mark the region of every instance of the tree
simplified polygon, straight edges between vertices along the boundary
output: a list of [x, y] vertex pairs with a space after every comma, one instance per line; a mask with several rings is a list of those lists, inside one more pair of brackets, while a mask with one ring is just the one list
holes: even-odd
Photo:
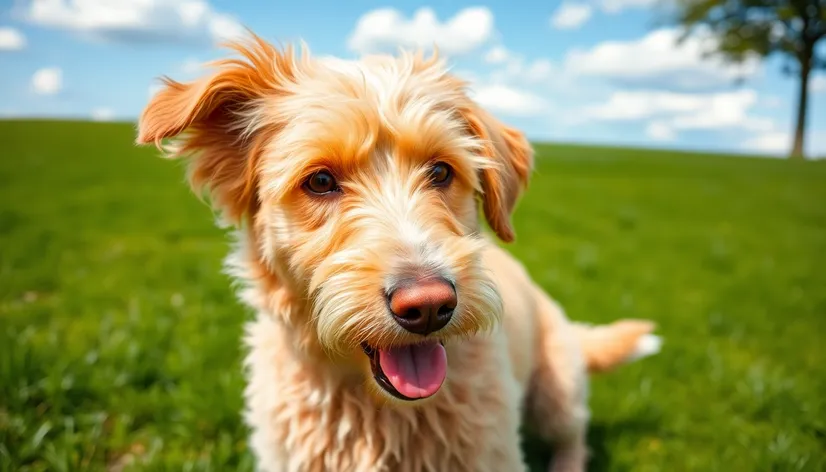
[[799, 90], [794, 138], [791, 157], [803, 159], [808, 96], [809, 77], [815, 69], [826, 68], [826, 57], [818, 54], [817, 45], [826, 35], [826, 0], [675, 0], [677, 22], [687, 27], [684, 39], [699, 27], [710, 31], [717, 41], [712, 53], [719, 54], [737, 64], [753, 56], [766, 57], [773, 54], [780, 54], [786, 57], [785, 73], [796, 76], [799, 80]]

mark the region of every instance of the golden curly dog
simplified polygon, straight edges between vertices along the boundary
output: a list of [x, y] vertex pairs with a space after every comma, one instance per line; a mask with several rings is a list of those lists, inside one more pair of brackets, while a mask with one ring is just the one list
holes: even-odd
[[629, 319], [596, 328], [569, 322], [559, 307], [531, 280], [522, 266], [481, 231], [480, 213], [503, 242], [515, 239], [510, 217], [533, 168], [533, 150], [522, 133], [501, 123], [467, 97], [466, 84], [449, 73], [437, 55], [370, 56], [354, 61], [311, 57], [307, 51], [280, 50], [254, 35], [230, 45], [241, 57], [216, 61], [210, 74], [188, 84], [165, 79], [164, 88], [153, 97], [139, 120], [138, 143], [155, 143], [173, 157], [186, 157], [193, 190], [208, 193], [224, 224], [234, 225], [239, 242], [227, 261], [229, 273], [243, 283], [240, 298], [258, 313], [246, 330], [248, 382], [245, 392], [252, 447], [261, 471], [525, 471], [518, 430], [524, 418], [556, 448], [551, 471], [581, 471], [587, 466], [587, 373], [608, 369], [660, 349], [651, 322]]

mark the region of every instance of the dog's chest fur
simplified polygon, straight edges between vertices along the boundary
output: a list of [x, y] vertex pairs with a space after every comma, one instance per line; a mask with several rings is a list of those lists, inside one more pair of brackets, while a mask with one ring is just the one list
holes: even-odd
[[390, 404], [380, 405], [368, 391], [368, 378], [361, 383], [343, 378], [331, 370], [332, 366], [309, 365], [297, 357], [287, 344], [289, 335], [281, 325], [262, 312], [248, 327], [248, 354], [247, 421], [252, 429], [251, 444], [259, 455], [258, 460], [261, 470], [274, 471], [505, 471], [520, 470], [521, 454], [516, 440], [519, 423], [519, 406], [513, 401], [520, 396], [516, 381], [506, 382], [510, 368], [507, 358], [496, 358], [497, 353], [505, 353], [507, 349], [491, 349], [490, 343], [504, 342], [502, 337], [479, 338], [447, 346], [449, 371], [448, 380], [436, 398], [414, 408]]

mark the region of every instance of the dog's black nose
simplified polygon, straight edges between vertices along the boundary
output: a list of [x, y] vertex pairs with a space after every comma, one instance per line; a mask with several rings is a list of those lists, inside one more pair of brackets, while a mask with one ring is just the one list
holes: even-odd
[[394, 316], [397, 323], [405, 329], [416, 334], [426, 335], [442, 329], [450, 320], [457, 303], [457, 297], [456, 292], [452, 284], [443, 278], [428, 278], [403, 285], [393, 291], [388, 297], [390, 309]]

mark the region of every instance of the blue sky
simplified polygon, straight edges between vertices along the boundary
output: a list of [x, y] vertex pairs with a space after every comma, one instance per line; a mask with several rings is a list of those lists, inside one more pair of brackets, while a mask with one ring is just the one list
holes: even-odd
[[[239, 34], [243, 24], [271, 42], [291, 43], [304, 39], [314, 54], [356, 58], [361, 54], [437, 43], [456, 73], [470, 80], [475, 98], [504, 120], [524, 130], [532, 139], [742, 152], [780, 156], [790, 147], [797, 83], [781, 74], [779, 60], [756, 61], [737, 67], [700, 57], [705, 38], [699, 36], [680, 48], [674, 44], [675, 31], [659, 24], [655, 0], [569, 0], [562, 2], [503, 2], [472, 3], [457, 1], [426, 3], [349, 1], [279, 2], [265, 0], [0, 0], [0, 115], [108, 119], [134, 119], [146, 103], [159, 76], [166, 74], [183, 81], [198, 76], [198, 64], [224, 53], [214, 47], [216, 41]], [[826, 75], [817, 75], [811, 83], [808, 153], [826, 156]]]

